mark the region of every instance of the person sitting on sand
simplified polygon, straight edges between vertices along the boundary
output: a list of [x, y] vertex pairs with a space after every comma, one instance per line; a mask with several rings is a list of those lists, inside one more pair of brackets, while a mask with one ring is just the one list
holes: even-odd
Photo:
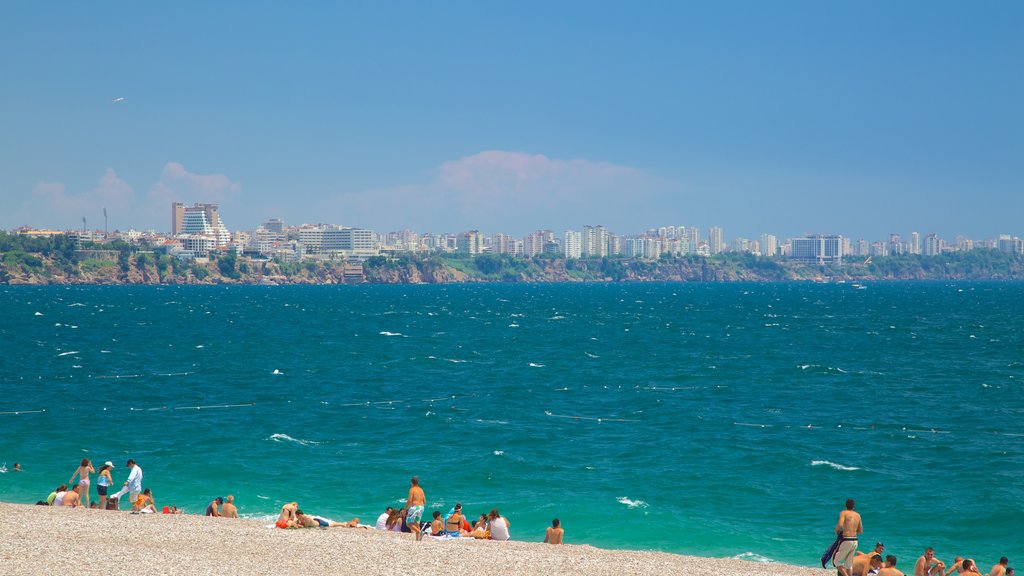
[[900, 570], [896, 569], [897, 558], [893, 555], [887, 555], [886, 558], [885, 566], [878, 571], [878, 576], [905, 576]]
[[494, 507], [488, 516], [489, 524], [490, 539], [498, 541], [506, 541], [510, 539], [510, 522], [505, 518], [501, 516], [498, 510]]
[[283, 505], [278, 519], [275, 524], [279, 528], [285, 529], [298, 527], [297, 518], [298, 505], [296, 501]]
[[83, 486], [79, 484], [65, 493], [62, 500], [62, 506], [74, 508], [81, 506], [81, 494], [83, 490]]
[[222, 497], [216, 497], [207, 507], [205, 512], [205, 516], [220, 517], [221, 514], [218, 508], [224, 501]]
[[393, 507], [388, 506], [382, 514], [378, 517], [374, 527], [377, 530], [383, 531], [387, 530], [387, 523], [389, 518], [394, 511]]
[[63, 506], [63, 500], [68, 490], [67, 484], [63, 484], [57, 488], [54, 499], [52, 501], [52, 506]]
[[961, 574], [968, 575], [975, 575], [980, 574], [977, 568], [975, 561], [969, 558], [962, 561], [962, 569]]
[[462, 512], [462, 507], [461, 503], [456, 503], [451, 514], [449, 514], [444, 523], [444, 531], [449, 534], [468, 535], [471, 531], [467, 521]]
[[929, 546], [915, 564], [914, 572], [914, 576], [933, 576], [943, 574], [946, 566], [940, 561], [934, 558], [934, 549]]
[[988, 576], [1006, 576], [1008, 562], [1008, 558], [1004, 556], [1000, 558], [999, 562], [993, 566]]
[[441, 513], [439, 510], [435, 510], [432, 514], [432, 520], [430, 526], [430, 534], [433, 536], [441, 536], [445, 533], [443, 520], [441, 518]]
[[139, 495], [137, 500], [133, 503], [132, 510], [133, 512], [142, 513], [156, 513], [155, 503], [152, 496], [151, 489], [147, 488]]
[[858, 552], [854, 558], [852, 572], [853, 576], [866, 576], [871, 566], [871, 559], [875, 557], [881, 558], [881, 554], [884, 550], [884, 544], [880, 542], [877, 542], [874, 550], [865, 554]]
[[386, 530], [394, 532], [402, 532], [403, 518], [405, 510], [404, 509], [393, 509], [386, 522]]
[[306, 528], [355, 528], [359, 527], [359, 518], [357, 517], [347, 522], [338, 522], [330, 521], [324, 518], [307, 514], [298, 509], [296, 513], [299, 526]]
[[552, 522], [552, 526], [547, 528], [544, 542], [551, 544], [563, 544], [563, 539], [564, 529], [560, 527], [560, 521], [556, 517]]
[[238, 513], [237, 508], [234, 504], [234, 496], [229, 494], [221, 507], [221, 517], [230, 518], [238, 518]]
[[66, 485], [62, 484], [56, 488], [47, 496], [46, 501], [46, 505], [52, 506], [55, 505], [56, 497], [59, 493], [66, 491]]

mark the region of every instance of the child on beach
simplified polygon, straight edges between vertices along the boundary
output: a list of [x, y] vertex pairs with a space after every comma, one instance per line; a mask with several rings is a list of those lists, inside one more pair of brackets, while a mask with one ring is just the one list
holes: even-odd
[[88, 508], [90, 499], [89, 495], [90, 481], [89, 473], [96, 473], [88, 458], [83, 458], [79, 466], [69, 480], [68, 484], [73, 486], [73, 480], [77, 475], [79, 478], [80, 494], [84, 505]]

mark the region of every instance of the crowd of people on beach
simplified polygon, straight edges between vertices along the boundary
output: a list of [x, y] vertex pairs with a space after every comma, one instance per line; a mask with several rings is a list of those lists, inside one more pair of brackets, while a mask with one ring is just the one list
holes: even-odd
[[[510, 522], [494, 507], [489, 513], [481, 514], [472, 525], [463, 512], [462, 503], [457, 503], [444, 515], [438, 510], [433, 511], [430, 521], [424, 520], [426, 497], [417, 477], [413, 476], [404, 507], [398, 508], [387, 506], [372, 526], [360, 523], [358, 516], [346, 522], [334, 522], [319, 516], [308, 514], [299, 508], [297, 502], [291, 502], [284, 505], [275, 524], [277, 528], [287, 529], [308, 528], [358, 528], [412, 534], [418, 542], [425, 535], [437, 538], [453, 538], [464, 537], [501, 541], [510, 540]], [[544, 543], [562, 544], [564, 531], [556, 517], [546, 531]]]
[[[398, 508], [388, 506], [372, 525], [361, 524], [358, 518], [343, 522], [336, 522], [320, 516], [306, 513], [293, 501], [284, 505], [275, 524], [276, 528], [333, 528], [337, 527], [371, 529], [390, 532], [411, 533], [418, 542], [426, 535], [436, 538], [468, 538], [504, 541], [511, 539], [510, 521], [495, 508], [481, 515], [471, 524], [460, 503], [456, 503], [444, 516], [439, 509], [434, 511], [429, 521], [424, 518], [426, 497], [417, 477], [413, 476], [404, 507]], [[105, 462], [97, 472], [89, 458], [84, 458], [66, 483], [61, 484], [36, 504], [74, 508], [81, 507], [120, 511], [122, 498], [127, 494], [132, 513], [149, 514], [158, 512], [151, 489], [142, 487], [143, 469], [131, 458], [125, 463], [130, 473], [118, 492], [110, 493], [115, 483], [112, 474], [115, 467], [111, 461]], [[231, 518], [239, 518], [233, 495], [213, 499], [205, 509], [205, 516]], [[564, 532], [559, 519], [555, 518], [547, 529], [543, 542], [553, 544], [562, 544]], [[93, 474], [96, 474], [96, 491], [99, 502], [92, 502], [90, 496]], [[176, 506], [163, 506], [163, 514], [182, 514]]]
[[[840, 514], [835, 528], [836, 540], [826, 551], [822, 559], [823, 568], [830, 561], [837, 570], [837, 576], [906, 576], [897, 566], [898, 560], [896, 556], [891, 554], [882, 556], [885, 548], [883, 542], [877, 542], [873, 550], [867, 553], [857, 551], [858, 540], [863, 531], [863, 525], [861, 515], [854, 511], [855, 503], [854, 499], [847, 499], [845, 508]], [[956, 556], [953, 562], [949, 565], [935, 557], [935, 550], [928, 546], [915, 563], [913, 576], [966, 576], [983, 576], [974, 559], [961, 556]], [[1009, 560], [1003, 555], [985, 576], [1014, 576], [1014, 569], [1008, 566]]]

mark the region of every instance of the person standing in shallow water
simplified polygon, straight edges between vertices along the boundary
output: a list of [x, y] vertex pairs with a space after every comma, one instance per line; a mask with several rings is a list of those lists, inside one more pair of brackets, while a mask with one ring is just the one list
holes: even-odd
[[407, 505], [408, 509], [406, 519], [407, 526], [414, 532], [416, 541], [420, 541], [422, 537], [422, 532], [420, 524], [423, 514], [426, 501], [424, 491], [419, 485], [419, 478], [415, 476], [411, 478], [411, 485], [407, 499]]
[[846, 509], [841, 512], [834, 531], [841, 538], [841, 542], [833, 557], [833, 566], [837, 568], [837, 576], [852, 576], [853, 561], [858, 542], [858, 536], [863, 530], [860, 514], [854, 511], [854, 499], [846, 499]]

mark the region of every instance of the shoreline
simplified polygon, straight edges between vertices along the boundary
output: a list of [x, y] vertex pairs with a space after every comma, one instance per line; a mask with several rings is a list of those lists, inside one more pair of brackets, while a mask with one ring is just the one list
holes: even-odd
[[722, 558], [707, 558], [652, 551], [612, 550], [573, 544], [556, 545], [512, 540], [506, 542], [466, 539], [414, 541], [411, 535], [350, 528], [280, 530], [253, 519], [224, 519], [193, 515], [135, 514], [84, 509], [69, 509], [0, 502], [0, 514], [5, 519], [0, 530], [0, 566], [10, 575], [71, 572], [82, 575], [139, 574], [291, 574], [309, 571], [318, 574], [475, 574], [498, 571], [504, 575], [557, 574], [617, 575], [622, 574], [706, 574], [746, 576], [832, 575], [832, 570]]

